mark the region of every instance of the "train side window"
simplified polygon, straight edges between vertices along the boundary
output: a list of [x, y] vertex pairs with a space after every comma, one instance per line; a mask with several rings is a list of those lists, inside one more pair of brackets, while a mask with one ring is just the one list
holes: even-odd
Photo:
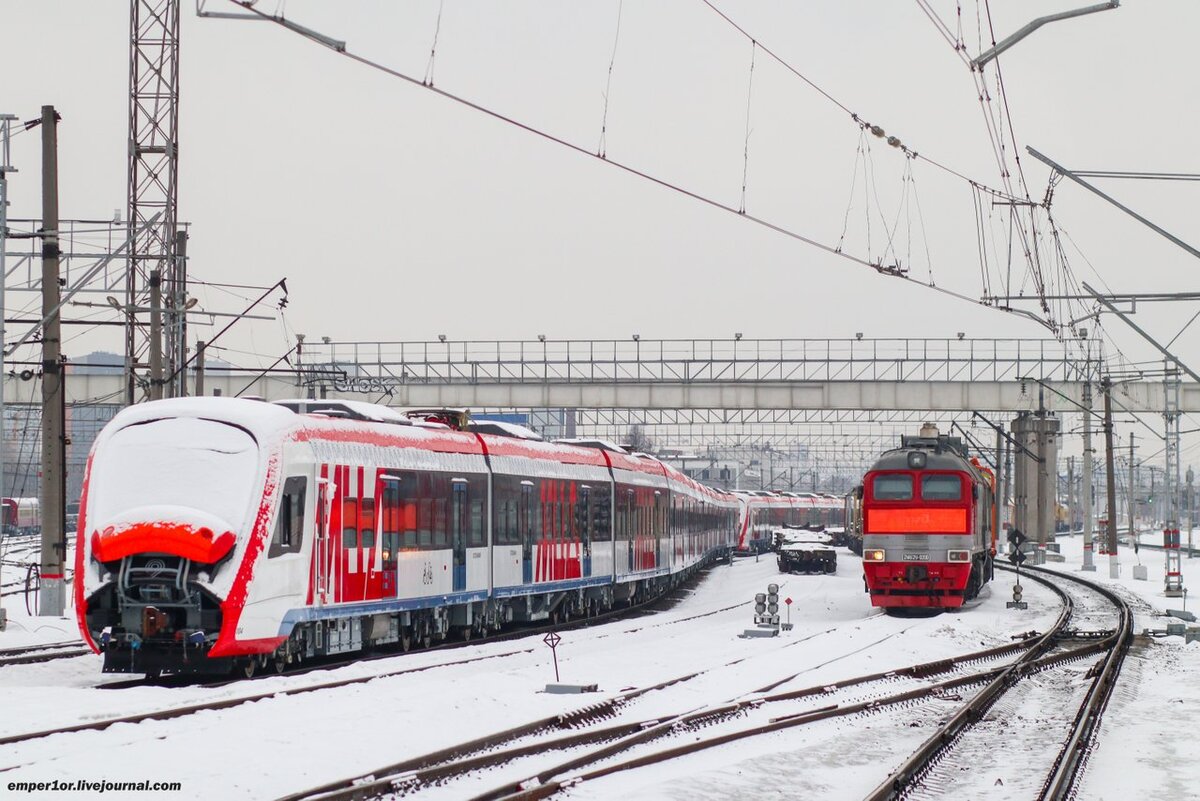
[[268, 552], [268, 558], [273, 558], [284, 553], [294, 553], [299, 551], [302, 545], [305, 519], [305, 506], [307, 491], [307, 478], [303, 476], [292, 476], [285, 480], [275, 531]]
[[342, 503], [342, 524], [343, 528], [342, 543], [343, 548], [352, 548], [358, 546], [358, 497], [345, 497]]
[[948, 475], [924, 474], [921, 480], [921, 495], [923, 500], [957, 501], [962, 499], [962, 484], [958, 475]]
[[372, 548], [375, 543], [375, 500], [372, 498], [363, 498], [360, 507], [360, 517], [359, 521], [360, 533], [360, 541], [363, 548]]
[[484, 523], [484, 501], [477, 499], [469, 501], [469, 516], [468, 547], [481, 547], [486, 546], [486, 533]]
[[913, 500], [913, 483], [912, 476], [907, 474], [884, 474], [873, 477], [873, 495], [876, 500]]

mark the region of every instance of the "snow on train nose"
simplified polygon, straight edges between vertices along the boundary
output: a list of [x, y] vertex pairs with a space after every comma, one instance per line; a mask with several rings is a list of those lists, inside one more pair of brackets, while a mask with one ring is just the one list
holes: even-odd
[[129, 510], [100, 524], [86, 540], [92, 564], [98, 564], [103, 584], [86, 599], [86, 617], [94, 638], [103, 644], [106, 672], [200, 671], [206, 660], [200, 659], [216, 641], [221, 627], [223, 594], [212, 583], [234, 552], [238, 537], [224, 521], [215, 516], [183, 507], [149, 506]]
[[145, 553], [163, 553], [178, 556], [196, 563], [213, 564], [226, 556], [236, 543], [236, 534], [227, 530], [217, 536], [209, 526], [175, 522], [151, 521], [106, 527], [103, 532], [93, 531], [90, 542], [92, 556], [99, 562], [113, 562], [128, 556]]

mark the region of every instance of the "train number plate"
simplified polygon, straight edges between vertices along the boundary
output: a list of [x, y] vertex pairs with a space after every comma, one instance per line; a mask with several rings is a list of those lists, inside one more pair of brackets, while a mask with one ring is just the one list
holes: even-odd
[[929, 561], [929, 553], [905, 553], [902, 558], [906, 561]]

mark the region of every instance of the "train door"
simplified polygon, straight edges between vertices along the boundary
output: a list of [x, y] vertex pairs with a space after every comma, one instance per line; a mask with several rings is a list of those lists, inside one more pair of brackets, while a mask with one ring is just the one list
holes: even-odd
[[392, 598], [397, 596], [398, 592], [397, 570], [403, 525], [403, 507], [400, 500], [401, 477], [381, 470], [377, 479], [376, 496], [378, 500], [378, 525], [381, 553], [381, 568], [380, 585], [382, 598]]
[[453, 582], [453, 591], [460, 592], [466, 589], [466, 546], [465, 525], [467, 517], [466, 512], [468, 481], [462, 478], [456, 478], [452, 480], [451, 531]]
[[582, 577], [589, 577], [591, 573], [591, 564], [592, 552], [591, 548], [592, 536], [592, 526], [593, 522], [591, 500], [591, 487], [583, 486], [580, 490], [580, 494], [578, 506], [578, 527], [582, 550]]
[[522, 547], [522, 580], [524, 584], [530, 584], [533, 580], [533, 519], [532, 500], [533, 482], [525, 480], [521, 482], [521, 491], [519, 513], [519, 531]]
[[317, 481], [317, 489], [314, 514], [316, 529], [313, 553], [314, 562], [312, 596], [314, 606], [321, 606], [329, 600], [330, 548], [329, 538], [330, 494], [330, 480], [320, 477]]
[[654, 542], [654, 568], [661, 568], [665, 562], [663, 555], [663, 545], [666, 514], [666, 499], [661, 490], [655, 490], [652, 522]]

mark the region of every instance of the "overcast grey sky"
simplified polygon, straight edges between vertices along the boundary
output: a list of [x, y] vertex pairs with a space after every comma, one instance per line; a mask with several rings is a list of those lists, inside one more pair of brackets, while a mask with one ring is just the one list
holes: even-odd
[[[208, 280], [267, 284], [287, 275], [291, 296], [286, 329], [341, 340], [453, 338], [713, 337], [938, 336], [1044, 336], [1036, 324], [907, 285], [578, 155], [357, 64], [270, 24], [198, 19], [186, 1], [182, 32], [180, 218], [192, 222], [191, 275]], [[1194, 48], [1200, 5], [1182, 0], [1130, 0], [1118, 9], [1045, 27], [1001, 58], [1016, 138], [1075, 168], [1199, 172], [1193, 141], [1200, 126]], [[759, 51], [755, 57], [746, 210], [832, 246], [846, 229], [844, 250], [874, 259], [883, 256], [880, 213], [899, 222], [896, 249], [918, 277], [975, 297], [982, 290], [971, 195], [965, 184], [919, 160], [911, 165], [921, 216], [900, 207], [905, 159], [873, 138], [872, 246], [867, 244], [858, 130], [848, 116]], [[914, 149], [987, 185], [1001, 185], [972, 76], [914, 1], [724, 2], [718, 7], [838, 100]], [[699, 0], [624, 2], [609, 95], [607, 155], [730, 205], [740, 204], [751, 46]], [[125, 205], [128, 3], [0, 0], [0, 110], [31, 119], [45, 102], [60, 109], [61, 215], [106, 218]], [[598, 144], [619, 2], [464, 2], [445, 0], [434, 72], [435, 84], [593, 150]], [[1169, 291], [1195, 287], [1193, 258], [1066, 181], [1054, 195], [1054, 216], [1078, 247], [1064, 243], [1076, 277], [1120, 291]], [[262, 2], [258, 6], [347, 41], [348, 49], [420, 77], [426, 71], [439, 2]], [[1107, 181], [1103, 187], [1185, 239], [1198, 242], [1195, 184]], [[17, 137], [10, 193], [15, 216], [39, 214], [38, 136]], [[269, 362], [293, 344], [279, 322], [246, 325], [226, 337], [234, 362]], [[1040, 15], [1086, 2], [993, 2], [998, 37]], [[1143, 306], [1140, 321], [1168, 340], [1196, 308]], [[1144, 359], [1152, 353], [1114, 319], [1105, 326], [1127, 353]], [[977, 52], [977, 4], [963, 0], [961, 19], [969, 52]], [[1049, 170], [1024, 156], [1030, 194], [1041, 200]], [[211, 291], [198, 293], [209, 309], [235, 311], [241, 300]], [[1182, 356], [1200, 363], [1199, 339], [1191, 331], [1177, 343]], [[936, 12], [955, 26], [956, 3], [934, 0]]]

